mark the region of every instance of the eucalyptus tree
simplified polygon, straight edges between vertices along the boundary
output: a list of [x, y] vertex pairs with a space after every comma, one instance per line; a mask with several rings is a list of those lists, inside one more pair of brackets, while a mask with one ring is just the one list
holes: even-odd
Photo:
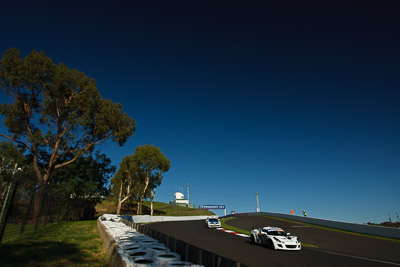
[[[98, 90], [94, 79], [75, 69], [71, 69], [62, 63], [56, 64], [42, 52], [31, 51], [25, 58], [21, 58], [19, 50], [11, 48], [6, 51], [0, 61], [0, 88], [13, 102], [0, 105], [0, 110], [4, 118], [4, 124], [8, 129], [8, 133], [0, 133], [0, 136], [11, 140], [31, 153], [32, 164], [38, 183], [42, 188], [38, 190], [43, 192], [43, 187], [51, 181], [53, 172], [72, 163], [84, 154], [93, 151], [94, 147], [109, 140], [116, 142], [121, 146], [135, 133], [135, 121], [122, 111], [122, 105], [103, 98]], [[72, 155], [67, 161], [59, 161], [65, 155]], [[34, 207], [38, 207], [38, 201]]]
[[57, 171], [53, 183], [56, 183], [64, 194], [76, 199], [86, 200], [95, 203], [99, 201], [103, 197], [107, 195], [108, 191], [106, 186], [114, 172], [116, 168], [111, 164], [111, 160], [104, 154], [97, 152], [92, 155], [85, 155], [80, 157], [76, 161]]
[[79, 214], [81, 218], [90, 219], [94, 218], [95, 211], [94, 207], [98, 203], [108, 194], [107, 184], [115, 171], [115, 166], [111, 165], [111, 160], [106, 155], [99, 152], [97, 152], [92, 155], [85, 155], [80, 157], [74, 162], [58, 170], [57, 170], [51, 183], [56, 185], [55, 190], [68, 200], [68, 206], [80, 207], [76, 209], [81, 211]]
[[170, 167], [170, 162], [157, 146], [151, 145], [137, 146], [133, 155], [129, 155], [123, 158], [116, 174], [111, 181], [113, 188], [113, 192], [116, 197], [118, 194], [118, 203], [117, 214], [120, 214], [122, 203], [129, 199], [135, 199], [138, 201], [137, 214], [142, 214], [143, 199], [152, 197], [152, 191], [162, 183], [163, 173], [168, 171]]
[[145, 145], [136, 147], [135, 152], [133, 156], [133, 160], [135, 163], [144, 174], [144, 178], [143, 189], [139, 197], [138, 201], [139, 203], [138, 214], [142, 214], [143, 199], [154, 189], [161, 184], [163, 178], [163, 174], [169, 170], [170, 166], [170, 161], [162, 152], [159, 148], [153, 145]]
[[110, 182], [113, 184], [113, 189], [114, 195], [118, 195], [117, 215], [120, 215], [122, 205], [125, 201], [133, 198], [137, 199], [141, 191], [145, 179], [144, 172], [138, 167], [133, 159], [133, 155], [128, 155], [123, 158], [120, 164], [117, 172]]

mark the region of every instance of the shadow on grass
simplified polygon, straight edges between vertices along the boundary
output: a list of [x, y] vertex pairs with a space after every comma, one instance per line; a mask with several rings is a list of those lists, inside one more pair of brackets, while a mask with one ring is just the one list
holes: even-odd
[[0, 266], [71, 266], [84, 264], [89, 266], [95, 263], [85, 257], [84, 252], [77, 248], [74, 244], [62, 242], [52, 242], [48, 241], [40, 242], [33, 241], [26, 243], [0, 244]]

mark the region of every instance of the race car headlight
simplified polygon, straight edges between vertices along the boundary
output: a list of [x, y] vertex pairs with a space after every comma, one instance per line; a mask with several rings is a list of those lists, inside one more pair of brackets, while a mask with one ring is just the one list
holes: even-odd
[[274, 237], [273, 238], [273, 239], [280, 243], [282, 243], [278, 238]]

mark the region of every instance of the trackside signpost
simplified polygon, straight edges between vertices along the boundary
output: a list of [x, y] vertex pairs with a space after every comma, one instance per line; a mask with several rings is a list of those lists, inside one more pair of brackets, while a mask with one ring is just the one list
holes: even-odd
[[226, 206], [224, 205], [203, 205], [203, 209], [208, 209], [206, 210], [211, 209], [223, 209], [224, 211], [225, 216], [226, 214]]

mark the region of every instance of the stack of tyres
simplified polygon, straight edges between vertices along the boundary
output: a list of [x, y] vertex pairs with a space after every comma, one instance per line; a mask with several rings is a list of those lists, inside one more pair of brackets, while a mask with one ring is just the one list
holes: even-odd
[[158, 244], [160, 243], [156, 240], [152, 238], [148, 237], [146, 238], [142, 238], [134, 240], [139, 243], [141, 245], [145, 247], [155, 245], [153, 244]]
[[153, 244], [146, 247], [144, 248], [153, 254], [153, 256], [158, 256], [156, 255], [166, 253], [170, 252], [170, 249], [165, 246], [164, 244], [160, 243], [156, 244]]
[[143, 257], [139, 257], [133, 260], [133, 266], [136, 267], [151, 267], [160, 266], [155, 263], [153, 258]]
[[[118, 244], [122, 248], [124, 253], [128, 258], [131, 265], [132, 266], [144, 267], [157, 266], [152, 251], [148, 249], [152, 244], [156, 244], [159, 242], [152, 238], [142, 234], [137, 233], [126, 236], [121, 236], [117, 238]], [[161, 248], [164, 249], [164, 247]]]
[[167, 267], [186, 266], [184, 267], [206, 267], [202, 265], [196, 265], [190, 262], [184, 261], [167, 261], [167, 262], [162, 265], [162, 266]]
[[178, 261], [182, 258], [181, 257], [179, 254], [172, 252], [168, 252], [164, 253], [161, 253], [157, 255], [153, 256], [155, 257], [155, 262], [160, 266], [162, 266], [164, 264], [165, 264], [170, 261]]
[[185, 261], [181, 261], [181, 256], [178, 254], [170, 251], [164, 244], [160, 243], [155, 239], [143, 234], [137, 232], [130, 227], [124, 225], [118, 217], [109, 215], [111, 216], [102, 216], [101, 221], [103, 225], [109, 232], [111, 236], [113, 236], [119, 247], [121, 248], [120, 253], [123, 253], [126, 257], [127, 266], [138, 267], [147, 267], [160, 266], [171, 267], [176, 266], [205, 267], [201, 265], [196, 265], [190, 262]]
[[129, 256], [129, 254], [141, 249], [143, 248], [140, 245], [136, 244], [129, 244], [125, 246], [122, 246], [122, 250], [123, 249], [125, 254]]
[[140, 258], [144, 258], [148, 259], [149, 258], [153, 260], [154, 262], [154, 258], [152, 254], [148, 251], [146, 249], [140, 248], [141, 249], [136, 249], [132, 251], [128, 252], [127, 256], [128, 256], [131, 261], [135, 262], [135, 260]]

